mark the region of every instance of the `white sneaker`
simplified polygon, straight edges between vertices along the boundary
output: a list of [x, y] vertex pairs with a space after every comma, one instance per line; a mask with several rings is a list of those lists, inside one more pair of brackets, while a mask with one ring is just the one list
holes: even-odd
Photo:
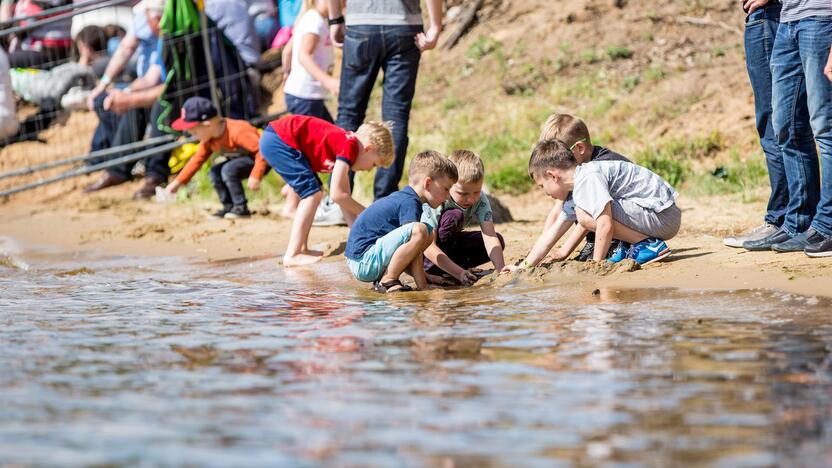
[[780, 228], [774, 225], [766, 223], [755, 228], [748, 232], [738, 236], [732, 237], [726, 237], [723, 241], [725, 246], [737, 248], [742, 248], [744, 242], [758, 240], [762, 239], [771, 235], [778, 231]]
[[69, 89], [61, 98], [61, 107], [66, 110], [73, 111], [87, 110], [87, 99], [91, 91], [82, 87], [77, 86]]
[[341, 225], [346, 226], [347, 224], [340, 208], [337, 204], [333, 203], [331, 199], [328, 196], [323, 199], [316, 212], [313, 222], [313, 226], [330, 226]]

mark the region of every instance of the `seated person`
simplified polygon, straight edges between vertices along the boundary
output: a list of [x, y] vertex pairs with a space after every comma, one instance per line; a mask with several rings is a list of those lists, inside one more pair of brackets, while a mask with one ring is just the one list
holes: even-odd
[[[504, 270], [505, 266], [503, 251], [505, 244], [501, 235], [495, 231], [490, 203], [482, 188], [484, 177], [484, 168], [481, 158], [475, 153], [465, 150], [456, 150], [448, 157], [456, 166], [458, 173], [458, 179], [451, 189], [449, 199], [435, 209], [428, 206], [423, 207], [422, 222], [426, 222], [436, 228], [435, 240], [425, 252], [425, 267], [429, 280], [446, 272], [463, 285], [473, 284], [478, 278], [471, 270], [490, 260], [498, 272]], [[482, 231], [464, 231], [463, 229], [475, 221]]]
[[[21, 33], [12, 40], [9, 56], [10, 63], [12, 68], [26, 68], [51, 69], [69, 58], [72, 43], [71, 30], [71, 16], [39, 26]], [[49, 9], [71, 4], [73, 0], [0, 0], [0, 21], [6, 21], [15, 18], [24, 18], [39, 14]], [[30, 20], [19, 21], [15, 26], [26, 26]], [[47, 19], [47, 15], [38, 17], [35, 21]]]

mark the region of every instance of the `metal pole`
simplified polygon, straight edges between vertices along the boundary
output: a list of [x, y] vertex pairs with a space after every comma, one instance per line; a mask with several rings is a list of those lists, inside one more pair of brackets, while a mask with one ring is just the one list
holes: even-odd
[[195, 141], [192, 138], [184, 141], [177, 141], [164, 145], [148, 149], [135, 154], [118, 158], [98, 164], [73, 170], [53, 177], [0, 192], [0, 197], [3, 197], [66, 179], [95, 172], [122, 164], [132, 162], [156, 154], [173, 150], [183, 144]]
[[[187, 143], [195, 142], [195, 139], [187, 139], [174, 141], [168, 144], [148, 149], [132, 155], [125, 156], [100, 163], [95, 165], [89, 166], [66, 172], [56, 176], [36, 182], [17, 187], [0, 192], [0, 197], [5, 197], [17, 193], [53, 183], [70, 178], [88, 174], [129, 162], [133, 162], [148, 156], [172, 150]], [[288, 113], [286, 110], [278, 113], [260, 117], [253, 119], [250, 123], [255, 126], [259, 126], [263, 123], [276, 119]]]
[[217, 87], [215, 70], [212, 60], [210, 44], [208, 36], [208, 25], [207, 16], [205, 12], [204, 0], [198, 0], [198, 6], [200, 17], [200, 26], [203, 45], [206, 61], [207, 72], [208, 70], [211, 99], [220, 116], [223, 116], [223, 110], [220, 105]]
[[48, 162], [33, 166], [15, 170], [0, 174], [0, 180], [11, 177], [26, 175], [43, 170], [54, 168], [99, 157], [107, 156], [150, 146], [169, 142], [174, 140], [174, 136], [169, 135], [153, 138], [129, 144], [117, 146], [62, 160]]
[[[0, 29], [4, 29], [9, 26], [23, 21], [27, 21], [60, 13], [71, 10], [78, 9], [93, 5], [98, 5], [97, 8], [102, 8], [101, 4], [102, 0], [90, 0], [82, 2], [74, 2], [70, 4], [47, 9], [44, 10], [38, 13], [23, 17], [15, 17], [5, 21], [0, 22]], [[133, 0], [120, 0], [119, 3], [128, 3]]]
[[[3, 37], [37, 28], [41, 26], [46, 25], [65, 20], [74, 16], [109, 6], [113, 6], [124, 3], [126, 3], [130, 0], [109, 0], [98, 4], [76, 9], [68, 12], [59, 14], [53, 17], [49, 17], [44, 19], [35, 21], [24, 26], [19, 26], [0, 30], [0, 37]], [[14, 22], [18, 22], [21, 20], [14, 20]]]

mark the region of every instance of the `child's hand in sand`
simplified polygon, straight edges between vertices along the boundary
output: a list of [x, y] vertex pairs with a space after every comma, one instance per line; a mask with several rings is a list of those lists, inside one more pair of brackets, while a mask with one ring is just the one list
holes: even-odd
[[157, 203], [165, 203], [169, 204], [171, 203], [175, 203], [176, 199], [175, 194], [168, 189], [164, 189], [158, 186], [155, 189], [155, 199]]
[[248, 189], [253, 190], [259, 190], [261, 183], [261, 181], [257, 179], [253, 178], [249, 178], [247, 184]]
[[426, 279], [429, 284], [440, 286], [453, 286], [456, 284], [451, 280], [439, 275], [435, 275], [426, 273]]
[[478, 279], [477, 275], [469, 270], [463, 270], [457, 278], [457, 279], [461, 284], [465, 286], [469, 286], [475, 283]]

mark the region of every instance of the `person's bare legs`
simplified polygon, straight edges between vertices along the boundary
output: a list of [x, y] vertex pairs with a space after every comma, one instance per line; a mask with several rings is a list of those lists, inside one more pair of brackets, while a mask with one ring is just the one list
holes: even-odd
[[285, 185], [281, 191], [281, 193], [286, 200], [281, 211], [280, 215], [291, 220], [295, 217], [301, 199], [293, 189], [289, 185]]
[[[385, 283], [395, 280], [399, 280], [402, 273], [409, 268], [411, 273], [416, 281], [418, 289], [424, 289], [428, 286], [425, 278], [422, 254], [431, 238], [428, 234], [427, 225], [416, 221], [411, 229], [411, 234], [410, 239], [396, 250], [383, 276], [379, 281]], [[418, 272], [414, 272], [414, 264], [422, 271], [420, 276]]]
[[[649, 237], [613, 219], [612, 221], [613, 227], [613, 238], [622, 241], [632, 244], [635, 244], [644, 240]], [[596, 222], [589, 214], [582, 210], [578, 209], [576, 212], [577, 219], [580, 226], [590, 231], [595, 232], [597, 227]]]
[[294, 218], [287, 250], [284, 256], [283, 264], [288, 267], [306, 265], [316, 262], [321, 260], [323, 253], [309, 250], [308, 245], [308, 238], [317, 208], [322, 198], [322, 192], [319, 191], [314, 194], [301, 200], [298, 206], [297, 212]]

